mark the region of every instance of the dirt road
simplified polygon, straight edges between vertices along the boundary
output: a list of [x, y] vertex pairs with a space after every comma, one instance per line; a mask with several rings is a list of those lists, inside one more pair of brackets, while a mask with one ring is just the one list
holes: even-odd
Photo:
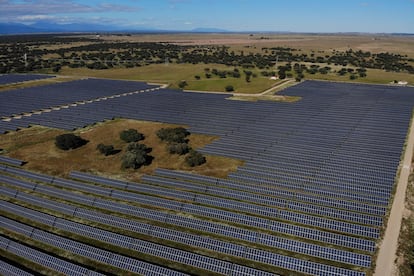
[[383, 241], [380, 247], [376, 263], [376, 267], [374, 276], [386, 276], [395, 275], [394, 266], [394, 262], [396, 258], [396, 253], [398, 245], [398, 239], [400, 231], [404, 207], [408, 179], [410, 172], [410, 167], [413, 154], [414, 142], [414, 126], [411, 126], [409, 132], [409, 136], [403, 162], [403, 167], [398, 181], [397, 188], [394, 199], [386, 230]]

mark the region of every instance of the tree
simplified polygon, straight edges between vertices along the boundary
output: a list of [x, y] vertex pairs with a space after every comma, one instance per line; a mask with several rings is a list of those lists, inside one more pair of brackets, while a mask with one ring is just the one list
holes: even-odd
[[144, 165], [148, 165], [152, 162], [153, 157], [147, 154], [152, 151], [152, 149], [143, 144], [134, 143], [130, 143], [127, 148], [127, 152], [125, 154], [122, 158], [122, 168], [126, 169], [130, 168], [137, 169]]
[[177, 154], [182, 155], [187, 154], [191, 149], [191, 147], [186, 143], [172, 143], [168, 145], [168, 149], [169, 153], [173, 154]]
[[178, 84], [179, 88], [183, 89], [187, 86], [188, 86], [187, 82], [185, 80], [181, 80]]
[[286, 77], [286, 72], [283, 70], [279, 70], [278, 75], [280, 80], [281, 79], [285, 79]]
[[198, 166], [203, 164], [206, 162], [206, 158], [200, 153], [194, 150], [191, 150], [188, 156], [186, 156], [185, 160], [188, 165], [192, 167]]
[[105, 145], [101, 143], [97, 145], [97, 151], [98, 149], [100, 153], [105, 155], [106, 156], [111, 155], [116, 153], [118, 151], [115, 151], [113, 145]]
[[165, 141], [171, 143], [186, 143], [186, 137], [191, 134], [185, 128], [181, 127], [176, 127], [178, 128], [163, 128], [159, 129], [156, 133], [159, 138], [163, 141]]
[[234, 91], [234, 87], [231, 85], [227, 85], [225, 88], [226, 92], [230, 92]]
[[63, 134], [55, 137], [55, 145], [60, 149], [64, 150], [75, 149], [80, 147], [88, 143], [88, 141], [80, 137], [73, 134]]
[[129, 130], [124, 130], [120, 132], [120, 139], [128, 143], [135, 142], [137, 142], [144, 139], [144, 135], [138, 132], [137, 130], [133, 129], [127, 129]]

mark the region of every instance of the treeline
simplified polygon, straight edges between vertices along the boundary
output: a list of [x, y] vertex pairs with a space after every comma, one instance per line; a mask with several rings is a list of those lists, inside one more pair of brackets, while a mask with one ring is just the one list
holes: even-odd
[[[233, 51], [230, 47], [213, 45], [209, 46], [185, 46], [166, 43], [105, 42], [73, 36], [33, 35], [29, 36], [6, 36], [0, 38], [0, 73], [39, 71], [44, 68], [58, 72], [63, 66], [76, 67], [86, 67], [92, 69], [108, 69], [116, 66], [131, 67], [144, 66], [149, 64], [169, 62], [173, 63], [210, 64], [221, 64], [245, 68], [257, 68], [263, 70], [275, 66], [276, 62], [291, 63], [308, 63], [358, 67], [380, 69], [388, 71], [414, 73], [414, 68], [411, 64], [414, 60], [402, 55], [390, 53], [380, 53], [376, 54], [359, 50], [355, 51], [351, 49], [343, 52], [335, 50], [331, 53], [318, 52], [304, 53], [300, 50], [286, 47], [262, 48], [256, 53], [242, 51]], [[73, 42], [85, 42], [85, 45], [69, 47]], [[46, 48], [45, 45], [65, 45], [65, 47], [53, 47]], [[322, 72], [329, 71], [323, 68]], [[27, 60], [23, 59], [26, 54]]]

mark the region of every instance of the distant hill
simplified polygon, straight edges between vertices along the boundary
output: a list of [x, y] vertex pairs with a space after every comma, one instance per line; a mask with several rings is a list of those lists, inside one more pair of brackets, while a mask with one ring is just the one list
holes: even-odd
[[[48, 22], [43, 22], [41, 21], [34, 24], [28, 25], [16, 23], [0, 23], [0, 34], [6, 35], [9, 34], [21, 34], [44, 33], [60, 33], [83, 32], [111, 32], [132, 31], [136, 30], [127, 30], [123, 27], [115, 26], [111, 25], [91, 24], [83, 24], [79, 23], [69, 24], [59, 24]], [[152, 30], [143, 28], [143, 30], [147, 31]]]
[[21, 34], [44, 33], [59, 33], [82, 32], [157, 32], [155, 33], [164, 32], [183, 32], [206, 33], [219, 33], [230, 32], [227, 30], [216, 28], [196, 28], [192, 30], [188, 31], [176, 30], [159, 30], [154, 28], [148, 27], [141, 27], [137, 29], [128, 28], [114, 25], [90, 24], [84, 23], [58, 24], [53, 22], [45, 21], [39, 21], [33, 24], [27, 25], [19, 23], [0, 23], [0, 34], [4, 35], [13, 34]]
[[13, 34], [32, 33], [41, 32], [43, 31], [23, 24], [15, 23], [0, 23], [0, 34]]

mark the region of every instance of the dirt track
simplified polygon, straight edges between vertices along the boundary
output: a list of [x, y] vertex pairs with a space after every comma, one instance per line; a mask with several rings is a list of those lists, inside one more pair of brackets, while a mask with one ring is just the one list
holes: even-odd
[[403, 213], [408, 179], [410, 172], [410, 167], [413, 154], [414, 142], [414, 126], [412, 125], [409, 131], [409, 135], [400, 176], [398, 181], [397, 188], [388, 222], [384, 238], [380, 247], [376, 263], [375, 276], [386, 276], [395, 275], [394, 264], [396, 257], [396, 253], [398, 245], [398, 241]]

